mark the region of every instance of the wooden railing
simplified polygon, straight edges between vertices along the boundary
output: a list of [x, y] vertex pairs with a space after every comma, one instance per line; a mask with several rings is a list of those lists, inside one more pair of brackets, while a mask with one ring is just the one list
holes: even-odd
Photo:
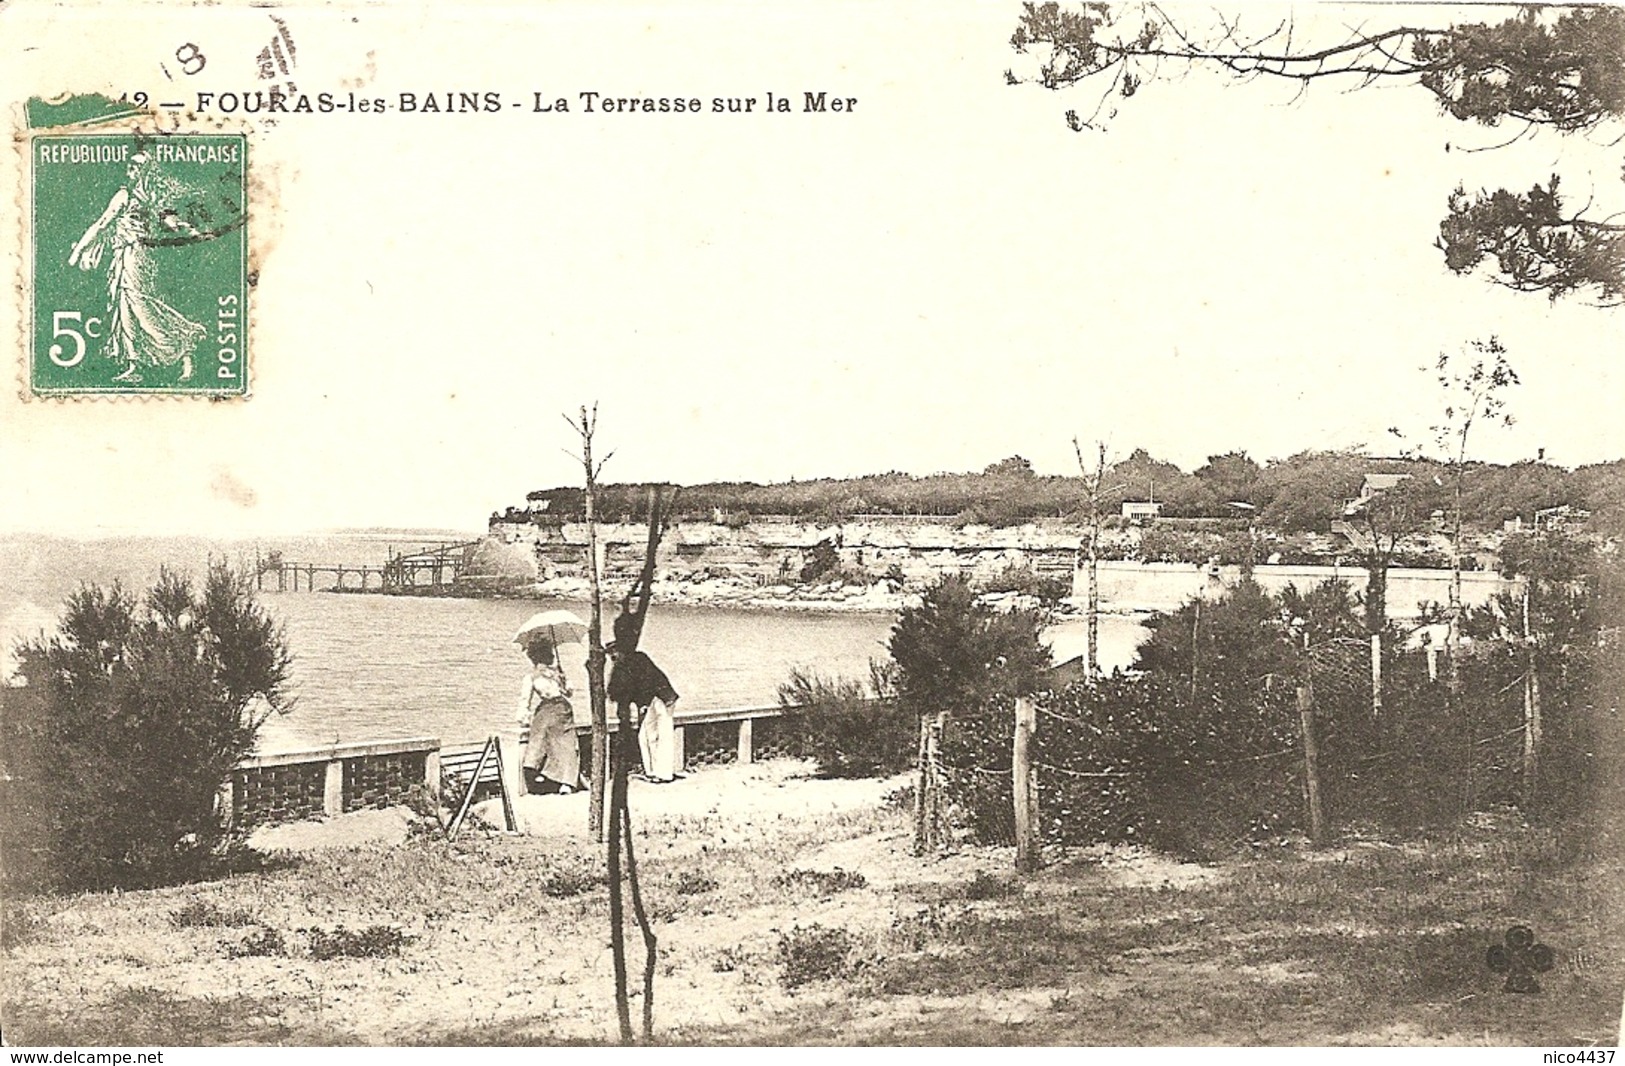
[[[674, 740], [675, 764], [679, 770], [684, 769], [686, 760], [686, 728], [736, 721], [738, 727], [736, 750], [736, 761], [745, 765], [754, 762], [754, 723], [759, 720], [780, 718], [787, 709], [777, 705], [769, 705], [694, 711], [679, 711], [674, 717]], [[577, 733], [582, 736], [590, 735], [591, 725], [577, 725]], [[618, 728], [618, 721], [612, 718], [608, 724], [612, 732]]]
[[222, 785], [222, 801], [234, 820], [254, 822], [279, 822], [321, 815], [330, 817], [371, 806], [389, 806], [403, 801], [410, 788], [421, 783], [433, 790], [439, 783], [438, 753], [441, 745], [439, 739], [425, 737], [337, 744], [322, 747], [253, 755], [240, 762], [229, 780]]
[[[253, 755], [243, 760], [222, 787], [222, 802], [234, 819], [263, 824], [317, 817], [333, 817], [352, 810], [402, 803], [409, 788], [421, 784], [431, 796], [440, 790], [442, 749], [462, 750], [467, 744], [443, 744], [439, 738], [421, 737], [346, 743]], [[687, 730], [725, 723], [737, 723], [732, 751], [735, 762], [752, 763], [758, 751], [755, 722], [780, 718], [786, 709], [775, 705], [679, 712], [675, 717], [674, 742], [676, 767], [685, 767]], [[590, 735], [590, 725], [577, 725], [578, 737]], [[519, 761], [517, 751], [507, 763], [513, 773]], [[618, 729], [618, 721], [610, 719], [610, 731]]]

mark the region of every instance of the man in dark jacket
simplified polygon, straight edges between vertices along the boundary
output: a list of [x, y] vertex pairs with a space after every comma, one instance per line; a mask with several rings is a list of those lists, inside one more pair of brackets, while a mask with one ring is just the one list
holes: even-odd
[[638, 711], [633, 720], [642, 719], [639, 735], [639, 744], [646, 776], [653, 783], [669, 783], [675, 778], [674, 712], [679, 696], [666, 674], [642, 650], [626, 653], [630, 634], [626, 625], [630, 620], [623, 614], [615, 623], [616, 640], [605, 646], [612, 664], [607, 684], [608, 699], [617, 706], [629, 705]]

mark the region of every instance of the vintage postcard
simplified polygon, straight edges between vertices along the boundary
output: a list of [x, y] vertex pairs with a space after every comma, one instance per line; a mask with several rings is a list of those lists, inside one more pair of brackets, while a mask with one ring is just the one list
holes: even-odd
[[1145, 1048], [1476, 1047], [1518, 1062], [1611, 1064], [1625, 1019], [1625, 561], [1625, 181], [1625, 7], [1468, 4], [684, 1], [663, 4], [12, 0], [0, 6], [0, 358], [0, 1037], [15, 1062], [206, 1062], [223, 1048], [360, 1047], [358, 1054], [517, 1056], [538, 1045], [1088, 1046], [1125, 1059]]

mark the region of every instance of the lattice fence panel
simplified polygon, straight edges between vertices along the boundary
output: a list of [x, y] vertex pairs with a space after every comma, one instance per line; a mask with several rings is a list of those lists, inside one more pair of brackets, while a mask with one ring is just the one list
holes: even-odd
[[234, 776], [235, 811], [233, 816], [236, 823], [248, 826], [321, 817], [324, 813], [325, 763], [315, 763], [253, 768], [236, 772]]
[[373, 755], [343, 760], [345, 812], [362, 809], [390, 807], [405, 802], [411, 789], [425, 781], [425, 755], [421, 752], [405, 752], [385, 755]]

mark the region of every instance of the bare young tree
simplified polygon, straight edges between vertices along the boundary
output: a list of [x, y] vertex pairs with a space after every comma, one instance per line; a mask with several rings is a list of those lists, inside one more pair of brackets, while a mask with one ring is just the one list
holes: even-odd
[[[1449, 594], [1449, 624], [1446, 631], [1446, 649], [1450, 706], [1462, 708], [1459, 643], [1464, 614], [1462, 594], [1462, 499], [1471, 430], [1485, 424], [1510, 427], [1515, 419], [1506, 410], [1506, 390], [1518, 384], [1518, 377], [1509, 364], [1503, 344], [1494, 336], [1486, 340], [1473, 340], [1458, 358], [1441, 352], [1433, 369], [1445, 402], [1441, 421], [1432, 427], [1434, 444], [1446, 463], [1450, 478], [1452, 579]], [[1469, 713], [1467, 774], [1464, 786], [1469, 807], [1474, 799], [1472, 717]]]
[[588, 534], [587, 562], [590, 596], [587, 667], [591, 716], [589, 787], [589, 831], [596, 840], [604, 840], [605, 783], [607, 779], [608, 752], [607, 701], [605, 679], [605, 653], [602, 638], [602, 594], [595, 507], [598, 477], [613, 452], [594, 462], [593, 443], [596, 430], [597, 406], [595, 402], [590, 411], [582, 405], [576, 420], [563, 416], [581, 440], [581, 454], [570, 456], [581, 462], [585, 475], [584, 518]]
[[1100, 675], [1098, 640], [1099, 636], [1099, 554], [1102, 523], [1101, 505], [1107, 468], [1107, 448], [1104, 442], [1096, 442], [1096, 461], [1092, 470], [1085, 460], [1078, 439], [1074, 438], [1073, 445], [1085, 487], [1088, 510], [1083, 547], [1086, 553], [1087, 583], [1086, 629], [1087, 633], [1085, 671], [1091, 682]]

